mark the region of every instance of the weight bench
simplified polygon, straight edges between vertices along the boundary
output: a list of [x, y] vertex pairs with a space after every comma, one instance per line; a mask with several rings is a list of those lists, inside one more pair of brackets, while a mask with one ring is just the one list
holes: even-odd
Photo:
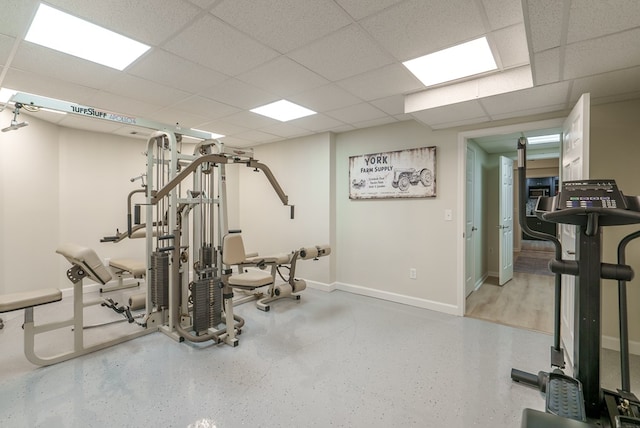
[[[48, 288], [36, 290], [0, 295], [0, 313], [10, 312], [13, 311], [30, 308], [59, 301], [62, 299], [62, 292], [56, 288]], [[0, 329], [4, 328], [4, 325], [0, 317]]]
[[[25, 308], [24, 327], [24, 349], [26, 358], [33, 364], [43, 366], [53, 364], [93, 352], [158, 330], [144, 327], [129, 334], [87, 347], [84, 346], [84, 335], [83, 312], [85, 307], [101, 303], [99, 301], [85, 302], [83, 296], [83, 278], [89, 278], [103, 285], [113, 278], [98, 256], [92, 249], [73, 244], [65, 244], [58, 247], [56, 252], [64, 257], [71, 263], [72, 267], [67, 270], [66, 276], [73, 284], [73, 317], [64, 321], [35, 325], [32, 307], [61, 300], [63, 294], [57, 289], [47, 289], [9, 295], [0, 296], [0, 312]], [[35, 354], [35, 336], [42, 333], [68, 328], [73, 327], [73, 349], [63, 353], [47, 357], [41, 357]]]
[[147, 268], [145, 262], [141, 260], [122, 258], [124, 259], [113, 259], [109, 260], [109, 266], [114, 272], [119, 282], [115, 285], [100, 288], [100, 293], [135, 287], [140, 285], [139, 281], [134, 283], [126, 284], [124, 282], [124, 278], [129, 276], [137, 279], [141, 279], [145, 277]]

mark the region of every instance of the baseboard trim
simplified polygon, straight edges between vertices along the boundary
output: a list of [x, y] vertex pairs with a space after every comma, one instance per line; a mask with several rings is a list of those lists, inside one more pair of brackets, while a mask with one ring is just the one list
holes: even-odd
[[313, 289], [320, 290], [326, 292], [331, 292], [335, 290], [336, 290], [336, 283], [328, 284], [314, 281], [305, 279], [305, 283], [306, 282], [308, 287]]
[[[602, 347], [608, 349], [616, 351], [620, 351], [620, 341], [618, 337], [606, 336], [602, 335]], [[636, 341], [629, 341], [629, 353], [635, 355], [640, 355], [640, 342]]]
[[476, 283], [474, 287], [474, 291], [479, 289], [489, 276], [489, 273], [485, 273]]
[[365, 287], [357, 285], [342, 283], [337, 282], [336, 285], [336, 289], [356, 294], [380, 299], [408, 305], [412, 306], [436, 311], [452, 315], [459, 316], [459, 311], [457, 306], [414, 297]]

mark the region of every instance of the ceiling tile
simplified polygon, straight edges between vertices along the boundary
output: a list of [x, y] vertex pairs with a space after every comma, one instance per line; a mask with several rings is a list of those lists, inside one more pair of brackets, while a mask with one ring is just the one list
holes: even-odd
[[191, 93], [194, 93], [221, 82], [228, 78], [228, 76], [184, 59], [163, 50], [157, 48], [151, 50], [148, 54], [136, 61], [132, 66], [127, 69], [127, 73]]
[[183, 128], [192, 128], [204, 123], [208, 120], [206, 116], [184, 111], [174, 108], [166, 108], [155, 112], [151, 115], [150, 119], [166, 125], [179, 126]]
[[486, 12], [491, 30], [499, 29], [518, 24], [523, 22], [522, 4], [520, 0], [482, 0], [482, 3]]
[[297, 103], [318, 112], [333, 110], [355, 104], [359, 103], [363, 101], [335, 84], [329, 84], [289, 97], [290, 101]]
[[233, 124], [245, 127], [249, 129], [259, 129], [267, 127], [282, 122], [248, 111], [243, 111], [223, 118], [224, 121]]
[[345, 122], [338, 120], [332, 118], [324, 114], [318, 114], [309, 116], [292, 121], [296, 126], [316, 132], [323, 132], [346, 126]]
[[225, 0], [218, 5], [210, 12], [218, 17], [259, 41], [282, 53], [288, 52], [326, 35], [351, 23], [347, 14], [332, 1], [322, 0], [263, 0], [257, 2], [253, 0]]
[[565, 68], [564, 79], [570, 79], [597, 74], [617, 69], [621, 69], [640, 65], [640, 29], [633, 30], [604, 37], [568, 45], [565, 50]]
[[291, 138], [308, 134], [308, 130], [306, 129], [295, 126], [288, 123], [281, 123], [270, 126], [261, 129], [261, 131], [278, 136], [284, 138]]
[[368, 103], [361, 103], [359, 104], [339, 109], [327, 112], [327, 115], [341, 121], [349, 123], [360, 122], [382, 118], [387, 115], [385, 113]]
[[491, 35], [492, 40], [498, 50], [502, 67], [507, 68], [529, 64], [529, 51], [526, 36], [524, 24], [519, 24], [493, 32]]
[[12, 50], [15, 42], [14, 38], [0, 34], [0, 66], [3, 66], [9, 62], [10, 56]]
[[532, 69], [533, 69], [534, 85], [542, 85], [559, 81], [560, 79], [560, 48], [555, 48], [536, 53], [534, 55], [534, 59]]
[[242, 73], [276, 57], [278, 53], [254, 40], [211, 15], [205, 15], [190, 26], [167, 42], [164, 46], [167, 50], [179, 56], [231, 76]]
[[226, 135], [232, 135], [244, 132], [247, 132], [250, 128], [228, 122], [218, 119], [219, 120], [208, 121], [203, 123], [199, 125], [199, 129], [205, 130], [219, 134]]
[[68, 81], [80, 85], [92, 88], [103, 89], [107, 87], [121, 75], [120, 71], [89, 61], [85, 60], [31, 43], [23, 41], [11, 65], [12, 67], [64, 81]]
[[1, 34], [15, 38], [22, 38], [26, 33], [32, 19], [32, 17], [35, 13], [40, 2], [20, 0], [2, 0], [2, 13], [0, 13], [0, 34]]
[[598, 37], [634, 28], [640, 26], [640, 2], [636, 0], [611, 0], [607, 1], [593, 1], [589, 2], [581, 1], [573, 1], [571, 4], [568, 27], [567, 40], [568, 44]]
[[338, 4], [346, 10], [354, 19], [359, 20], [365, 17], [381, 11], [404, 0], [379, 0], [375, 1], [365, 0], [336, 0]]
[[264, 64], [246, 73], [237, 76], [237, 79], [241, 80], [254, 86], [281, 97], [286, 97], [296, 93], [306, 91], [328, 83], [327, 80], [292, 60], [286, 57], [282, 56], [274, 60]]
[[640, 67], [637, 67], [629, 69], [621, 70], [575, 80], [572, 86], [570, 100], [574, 104], [582, 94], [588, 92], [591, 94], [591, 100], [593, 101], [606, 97], [632, 93], [640, 90]]
[[383, 125], [391, 123], [397, 122], [398, 120], [391, 116], [386, 116], [381, 118], [370, 120], [359, 122], [357, 122], [354, 124], [360, 128], [366, 128]]
[[21, 92], [25, 92], [53, 98], [66, 100], [82, 104], [86, 104], [91, 97], [98, 92], [98, 90], [49, 77], [45, 77], [28, 72], [13, 69], [9, 69], [1, 85]]
[[86, 101], [86, 105], [113, 112], [132, 115], [148, 119], [151, 119], [151, 115], [159, 108], [154, 104], [132, 99], [121, 95], [116, 95], [109, 92], [100, 92], [94, 92]]
[[213, 100], [198, 96], [193, 96], [170, 106], [173, 108], [182, 111], [198, 115], [198, 116], [208, 118], [208, 120], [224, 117], [240, 111], [239, 109]]
[[523, 0], [525, 5], [530, 24], [529, 28], [531, 32], [531, 40], [533, 52], [538, 52], [552, 48], [559, 47], [561, 42], [564, 2], [553, 0]]
[[326, 78], [332, 81], [343, 79], [371, 70], [378, 68], [391, 63], [393, 59], [375, 44], [367, 34], [356, 25], [351, 25], [320, 40], [290, 53], [291, 58]]
[[392, 64], [376, 70], [364, 73], [338, 82], [338, 85], [362, 99], [368, 101], [385, 97], [400, 93], [404, 94], [425, 88], [423, 84], [416, 79], [405, 67], [399, 64]]
[[189, 96], [187, 92], [172, 88], [134, 76], [123, 74], [108, 87], [108, 90], [113, 93], [125, 97], [136, 99], [155, 104], [159, 107], [164, 107], [175, 103]]
[[389, 52], [396, 58], [401, 61], [412, 59], [480, 36], [486, 32], [475, 0], [409, 0], [392, 7], [378, 14], [361, 21], [361, 25]]
[[255, 143], [254, 142], [239, 138], [230, 136], [226, 136], [220, 139], [226, 146], [232, 147], [241, 148], [251, 147], [255, 145]]
[[545, 113], [556, 112], [566, 110], [567, 104], [563, 102], [555, 105], [547, 103], [543, 105], [535, 107], [505, 112], [491, 116], [491, 120], [501, 120], [522, 117], [536, 115]]
[[202, 95], [233, 106], [242, 109], [251, 109], [277, 100], [276, 96], [236, 79], [229, 79], [202, 91]]
[[253, 143], [262, 143], [275, 141], [281, 138], [276, 135], [270, 134], [262, 131], [254, 130], [250, 130], [249, 132], [241, 133], [234, 135], [235, 138], [239, 138], [243, 140], [249, 141]]
[[384, 112], [392, 116], [396, 116], [404, 114], [404, 95], [395, 95], [391, 96], [372, 101], [370, 103]]
[[120, 0], [103, 0], [97, 1], [75, 0], [48, 0], [47, 3], [54, 7], [143, 43], [153, 45], [157, 45], [163, 42], [169, 35], [174, 34], [184, 27], [200, 13], [200, 9], [184, 0], [140, 0], [124, 2]]

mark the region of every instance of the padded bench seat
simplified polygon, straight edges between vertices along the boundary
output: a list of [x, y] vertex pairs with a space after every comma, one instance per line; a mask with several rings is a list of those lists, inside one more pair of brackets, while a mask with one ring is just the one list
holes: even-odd
[[62, 300], [62, 291], [56, 288], [49, 288], [37, 290], [0, 295], [0, 313], [12, 311], [55, 302]]
[[121, 271], [129, 272], [136, 278], [142, 278], [146, 273], [146, 265], [143, 260], [129, 259], [111, 259], [109, 262], [109, 266]]

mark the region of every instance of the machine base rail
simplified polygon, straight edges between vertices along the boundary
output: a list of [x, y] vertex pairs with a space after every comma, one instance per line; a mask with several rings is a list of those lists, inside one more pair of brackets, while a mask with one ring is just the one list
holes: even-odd
[[581, 382], [576, 379], [558, 372], [553, 372], [548, 374], [548, 379], [546, 389], [546, 411], [552, 414], [579, 421], [586, 421], [586, 415]]

